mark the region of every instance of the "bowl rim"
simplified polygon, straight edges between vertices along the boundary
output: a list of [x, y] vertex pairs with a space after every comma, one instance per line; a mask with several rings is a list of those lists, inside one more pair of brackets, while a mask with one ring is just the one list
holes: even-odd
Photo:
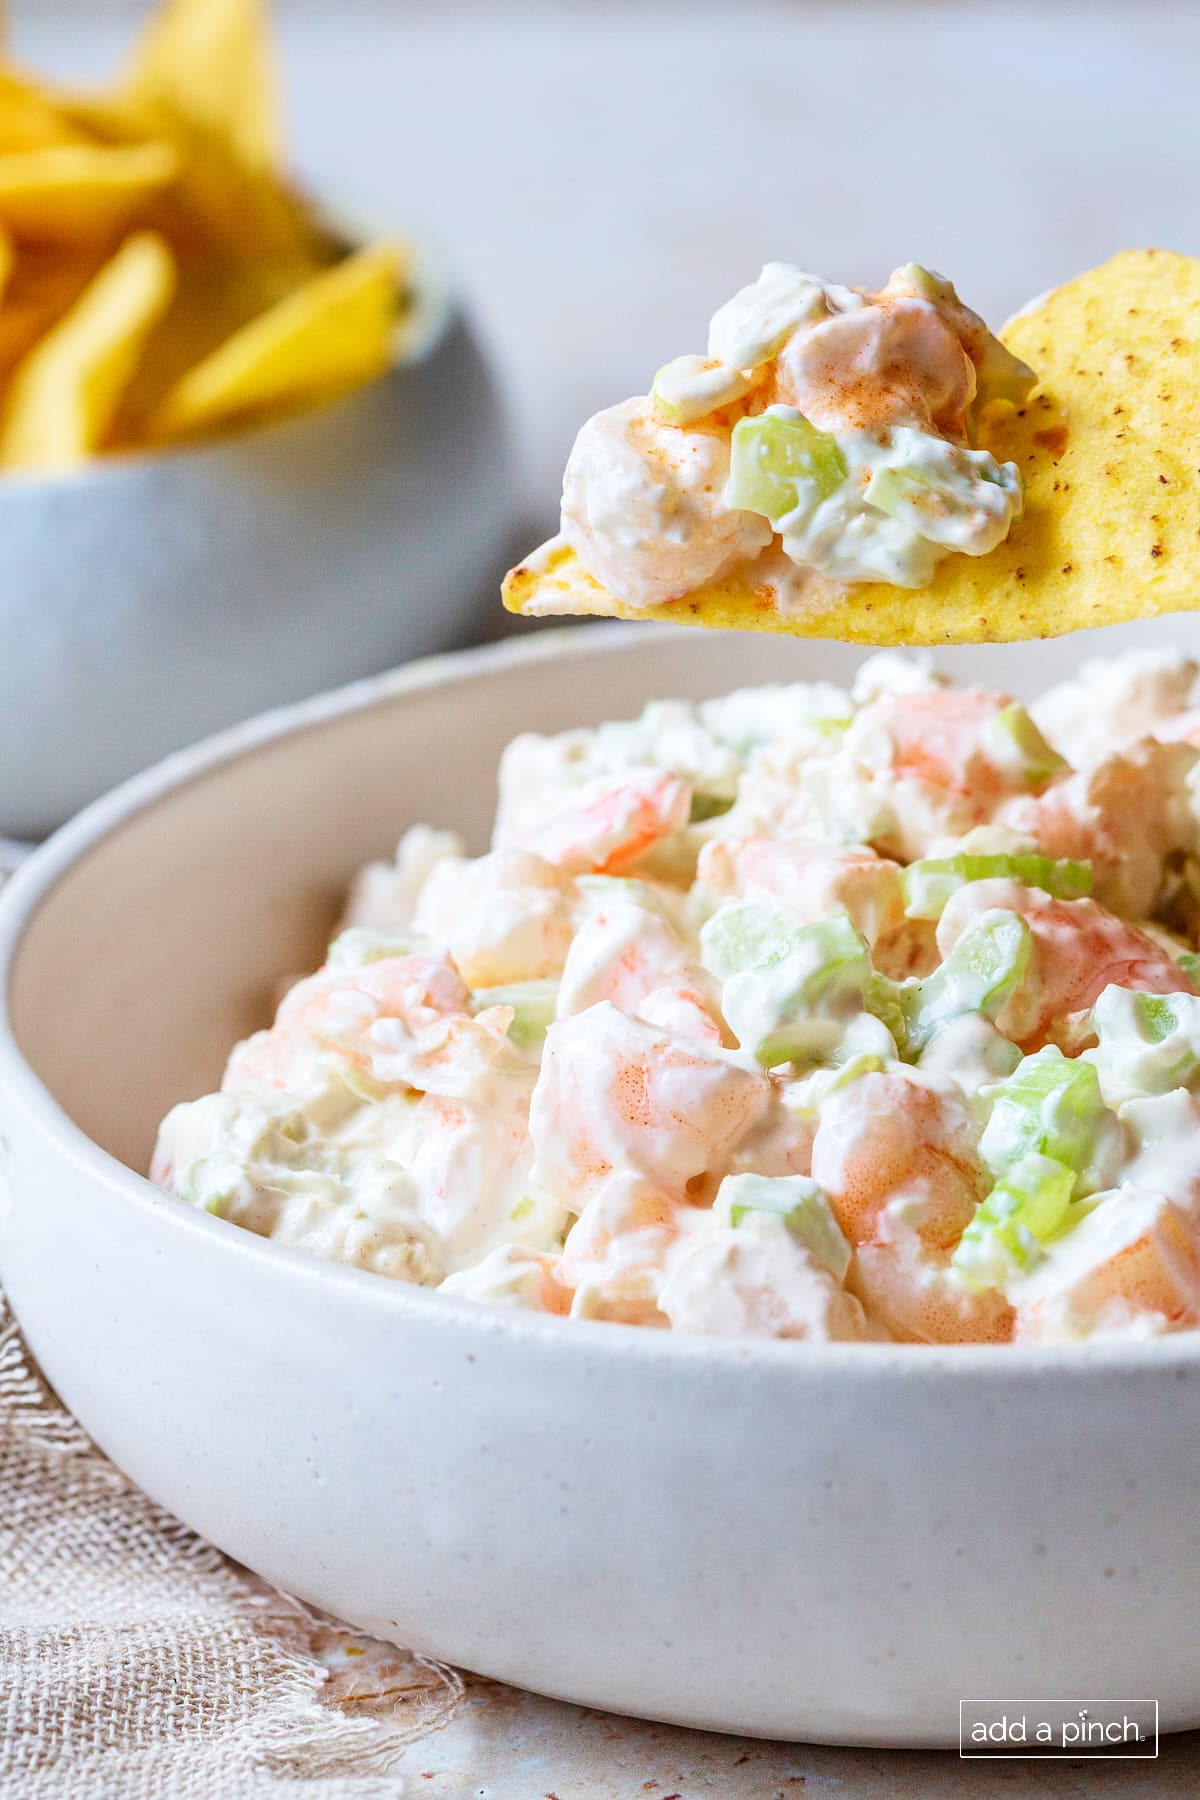
[[954, 1379], [971, 1373], [1030, 1380], [1158, 1368], [1183, 1373], [1200, 1366], [1200, 1329], [1132, 1343], [1113, 1340], [1061, 1345], [934, 1345], [887, 1342], [798, 1344], [785, 1340], [713, 1337], [619, 1323], [573, 1319], [475, 1302], [322, 1259], [197, 1210], [154, 1184], [101, 1147], [71, 1120], [26, 1059], [14, 1035], [9, 1001], [20, 945], [42, 901], [94, 847], [140, 814], [170, 801], [173, 794], [259, 749], [431, 689], [453, 687], [492, 673], [634, 648], [651, 631], [660, 642], [678, 630], [674, 625], [595, 623], [554, 628], [474, 648], [431, 656], [264, 713], [173, 754], [117, 786], [62, 826], [17, 869], [0, 892], [0, 1129], [11, 1107], [50, 1151], [68, 1161], [111, 1201], [186, 1243], [191, 1233], [208, 1237], [210, 1248], [291, 1277], [428, 1328], [464, 1329], [478, 1341], [538, 1342], [557, 1355], [596, 1352], [657, 1364], [790, 1367], [798, 1373]]
[[139, 477], [148, 469], [187, 467], [243, 446], [269, 444], [318, 417], [352, 405], [366, 394], [422, 365], [436, 354], [463, 313], [458, 288], [445, 253], [433, 239], [397, 226], [370, 232], [335, 209], [318, 202], [318, 214], [334, 229], [343, 229], [349, 253], [381, 241], [396, 240], [409, 252], [408, 272], [413, 298], [410, 308], [397, 319], [391, 361], [380, 373], [323, 401], [254, 420], [214, 434], [162, 445], [143, 445], [90, 456], [75, 467], [49, 471], [12, 469], [0, 481], [0, 507], [33, 491], [56, 494], [117, 483], [124, 477]]

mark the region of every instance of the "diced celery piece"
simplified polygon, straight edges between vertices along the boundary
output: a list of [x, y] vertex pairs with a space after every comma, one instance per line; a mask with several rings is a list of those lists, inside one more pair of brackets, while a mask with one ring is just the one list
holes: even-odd
[[[901, 462], [876, 468], [865, 490], [865, 501], [929, 541], [967, 552], [973, 548], [981, 520], [981, 484], [995, 486], [1011, 496], [1016, 514], [1021, 510], [1021, 481], [1007, 467], [998, 464], [986, 452], [955, 450], [938, 438], [936, 458], [923, 464]], [[970, 530], [970, 538], [964, 538], [964, 530]]]
[[1097, 1071], [1090, 1060], [1066, 1057], [1056, 1046], [1048, 1046], [1023, 1060], [1011, 1076], [980, 1091], [991, 1108], [979, 1148], [984, 1163], [997, 1175], [1034, 1152], [1047, 1157], [1081, 1175], [1093, 1157], [1108, 1115]]
[[823, 1061], [833, 1053], [850, 1015], [863, 1009], [863, 997], [872, 971], [868, 946], [845, 913], [796, 929], [781, 950], [750, 968], [734, 974], [723, 984], [722, 1011], [739, 1044], [767, 1068], [798, 1060]]
[[733, 429], [727, 498], [729, 506], [762, 514], [775, 524], [804, 504], [809, 512], [836, 491], [847, 478], [847, 464], [834, 435], [819, 430], [792, 408], [773, 408], [759, 415], [739, 420]]
[[1106, 1099], [1113, 1105], [1141, 1095], [1160, 1095], [1192, 1084], [1200, 1070], [1200, 997], [1188, 994], [1154, 995], [1110, 985], [1103, 990], [1092, 1009], [1092, 1022], [1099, 1040], [1098, 1048], [1088, 1053], [1088, 1061], [1094, 1065]]
[[797, 927], [776, 909], [753, 902], [741, 901], [722, 908], [704, 923], [700, 933], [701, 961], [704, 968], [721, 981], [780, 955], [794, 937]]
[[658, 370], [653, 381], [651, 397], [656, 412], [670, 424], [684, 427], [741, 398], [750, 390], [751, 382], [745, 375], [715, 359], [686, 355], [674, 359]]
[[1037, 854], [963, 853], [943, 858], [918, 860], [903, 870], [901, 880], [907, 917], [915, 919], [938, 920], [952, 893], [968, 882], [1004, 878], [1044, 890], [1055, 897], [1073, 899], [1089, 895], [1094, 880], [1090, 862], [1052, 859]]
[[700, 823], [728, 812], [734, 804], [734, 797], [694, 791], [691, 798], [689, 820], [691, 824]]
[[885, 1068], [885, 1061], [876, 1054], [856, 1054], [841, 1064], [816, 1070], [802, 1081], [793, 1084], [784, 1091], [784, 1105], [801, 1118], [810, 1120], [818, 1118], [821, 1105], [832, 1095], [866, 1074], [880, 1072]]
[[513, 1007], [513, 1017], [507, 1032], [509, 1040], [520, 1050], [537, 1049], [544, 1040], [548, 1027], [554, 1020], [559, 988], [558, 981], [545, 979], [473, 990], [471, 998], [473, 1011], [477, 1013], [493, 1006]]
[[809, 1178], [801, 1176], [769, 1177], [748, 1173], [725, 1177], [720, 1185], [715, 1204], [720, 1214], [727, 1214], [733, 1227], [741, 1226], [749, 1214], [768, 1214], [781, 1217], [788, 1228], [840, 1282], [844, 1281], [851, 1259], [851, 1249], [835, 1219], [824, 1192]]
[[1010, 771], [1030, 787], [1038, 787], [1067, 769], [1068, 764], [1048, 743], [1027, 711], [1021, 705], [1013, 704], [1003, 709], [987, 722], [984, 735], [988, 748], [1002, 767]]
[[973, 1012], [994, 1021], [1023, 978], [1031, 955], [1032, 935], [1026, 921], [1011, 911], [997, 908], [988, 910], [968, 928], [948, 956], [930, 976], [901, 987], [901, 1000], [907, 1031], [906, 1052], [919, 1055], [946, 1021]]
[[1200, 982], [1200, 953], [1196, 952], [1187, 951], [1179, 953], [1176, 957], [1177, 963], [1188, 979], [1194, 983]]
[[1070, 1224], [1076, 1171], [1039, 1152], [1030, 1152], [1009, 1168], [979, 1205], [951, 1258], [951, 1265], [974, 1287], [1002, 1287], [1010, 1278], [1028, 1272], [1042, 1256], [1044, 1243]]
[[357, 967], [390, 958], [411, 955], [421, 941], [411, 933], [380, 928], [359, 926], [346, 928], [331, 943], [327, 956], [327, 966], [337, 968]]

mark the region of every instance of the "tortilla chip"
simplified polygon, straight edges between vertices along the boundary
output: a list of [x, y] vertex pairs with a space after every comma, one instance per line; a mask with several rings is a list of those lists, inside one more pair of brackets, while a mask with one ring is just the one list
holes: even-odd
[[11, 68], [0, 68], [0, 153], [6, 154], [26, 152], [64, 144], [89, 142], [87, 135], [57, 107], [49, 90], [21, 75]]
[[177, 156], [166, 142], [115, 147], [69, 142], [0, 158], [0, 226], [21, 240], [84, 242], [111, 239], [153, 193], [171, 183], [177, 172]]
[[380, 375], [393, 359], [402, 253], [397, 245], [384, 243], [366, 248], [315, 277], [243, 327], [189, 371], [170, 390], [150, 422], [150, 433], [161, 440], [195, 436], [263, 414], [313, 405]]
[[[108, 445], [127, 448], [146, 438], [148, 422], [189, 370], [216, 352], [233, 335], [285, 298], [298, 285], [292, 264], [226, 262], [212, 259], [195, 262], [179, 258], [179, 279], [171, 303], [148, 337], [122, 401]], [[5, 307], [0, 304], [0, 341], [3, 336]], [[176, 249], [172, 233], [163, 234]]]
[[106, 260], [107, 246], [72, 247], [68, 253], [61, 246], [23, 245], [12, 249], [11, 264], [0, 301], [0, 378], [5, 377], [19, 360], [75, 302]]
[[281, 111], [265, 0], [169, 0], [153, 18], [136, 50], [124, 91], [133, 104], [164, 109], [181, 123], [223, 143], [250, 167], [277, 168], [282, 152]]
[[17, 368], [10, 385], [0, 437], [0, 467], [58, 471], [76, 466], [101, 445], [148, 331], [168, 305], [174, 282], [174, 264], [167, 246], [152, 233], [130, 236], [70, 309]]
[[930, 587], [917, 591], [869, 583], [842, 589], [819, 583], [811, 599], [787, 614], [777, 611], [772, 590], [727, 581], [668, 604], [638, 611], [620, 603], [586, 573], [573, 551], [555, 539], [507, 576], [504, 605], [528, 616], [579, 613], [771, 632], [876, 645], [1001, 641], [1047, 637], [1137, 617], [1200, 608], [1200, 462], [1193, 423], [1200, 414], [1200, 261], [1161, 250], [1128, 251], [1059, 288], [1008, 323], [1003, 341], [1038, 372], [1040, 384], [1023, 409], [997, 404], [983, 415], [979, 441], [1001, 460], [1015, 460], [1026, 481], [1026, 510], [1004, 543], [985, 557], [952, 556], [940, 566]]

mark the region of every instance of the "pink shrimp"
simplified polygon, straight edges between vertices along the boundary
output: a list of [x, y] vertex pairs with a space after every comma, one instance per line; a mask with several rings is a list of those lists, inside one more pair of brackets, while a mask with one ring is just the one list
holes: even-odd
[[[670, 991], [686, 1009], [690, 1028], [686, 1034], [721, 1040], [718, 998], [709, 977], [690, 957], [682, 941], [668, 921], [650, 907], [619, 897], [602, 902], [583, 920], [567, 955], [559, 988], [558, 1018], [578, 1013], [602, 1001], [610, 1001], [622, 1012], [644, 1016], [643, 1005], [651, 994], [659, 993], [661, 1007]], [[656, 1021], [670, 1026], [670, 1019], [665, 1015]]]
[[997, 1293], [971, 1290], [949, 1268], [949, 1259], [988, 1185], [977, 1155], [975, 1127], [961, 1095], [904, 1071], [867, 1073], [824, 1102], [812, 1152], [812, 1171], [856, 1253], [848, 1285], [895, 1336], [933, 1342], [1007, 1341], [1012, 1331], [1012, 1311]]
[[478, 987], [554, 976], [561, 968], [573, 935], [576, 884], [569, 874], [544, 858], [523, 849], [502, 848], [475, 860], [447, 857], [435, 865], [421, 891], [413, 917], [414, 928], [447, 947], [466, 981]]
[[315, 1050], [329, 1052], [362, 1072], [373, 1067], [380, 1047], [375, 1030], [385, 1021], [396, 1021], [411, 1035], [469, 1010], [470, 994], [452, 961], [445, 954], [419, 954], [386, 958], [356, 968], [324, 968], [294, 986], [281, 1003], [273, 1026], [238, 1045], [230, 1057], [222, 1085], [225, 1092], [256, 1092], [264, 1088], [285, 1089], [300, 1079]]
[[661, 985], [653, 989], [636, 1005], [636, 1015], [642, 1020], [678, 1036], [720, 1045], [724, 1042], [721, 1025], [717, 1021], [710, 998], [695, 987], [680, 985]]
[[556, 1280], [574, 1293], [572, 1312], [577, 1316], [621, 1322], [664, 1326], [667, 1322], [657, 1306], [670, 1255], [682, 1233], [698, 1216], [695, 1209], [644, 1177], [626, 1172], [610, 1176], [592, 1195], [568, 1235], [556, 1270]]
[[1124, 1330], [1159, 1332], [1194, 1328], [1200, 1324], [1200, 1243], [1195, 1220], [1163, 1194], [1123, 1187], [1105, 1198], [1065, 1237], [1052, 1244], [1045, 1260], [1015, 1289], [1017, 1338], [1038, 1341]]
[[1199, 829], [1186, 780], [1198, 762], [1197, 749], [1185, 742], [1164, 743], [1146, 737], [1051, 785], [1041, 795], [1010, 798], [997, 812], [997, 822], [1033, 838], [1044, 855], [1090, 861], [1095, 875], [1095, 898], [1125, 916], [1149, 916], [1162, 889], [1166, 859], [1176, 852], [1195, 849]]
[[1006, 695], [981, 688], [946, 689], [932, 688], [924, 691], [880, 695], [859, 713], [863, 729], [875, 724], [886, 730], [893, 744], [893, 772], [924, 785], [958, 796], [976, 809], [975, 823], [982, 822], [1000, 796], [1012, 790], [1013, 780], [986, 742], [986, 728], [1012, 703]]
[[716, 1047], [628, 1017], [606, 1002], [550, 1027], [530, 1111], [530, 1131], [536, 1151], [535, 1180], [574, 1212], [616, 1172], [636, 1172], [672, 1194], [684, 1197], [688, 1184], [719, 1164], [767, 1105], [768, 1078], [743, 1068]]
[[691, 794], [689, 784], [677, 776], [660, 770], [642, 770], [597, 794], [593, 789], [573, 805], [549, 819], [526, 838], [525, 847], [570, 873], [616, 873], [629, 868], [661, 841], [688, 824]]
[[805, 331], [795, 332], [780, 355], [776, 367], [776, 398], [799, 409], [823, 429], [883, 431], [895, 425], [913, 425], [964, 440], [966, 412], [975, 391], [974, 371], [956, 332], [932, 304], [915, 296], [879, 296], [869, 306], [836, 314]]
[[1027, 1051], [1039, 1048], [1069, 1027], [1073, 1017], [1089, 1010], [1104, 988], [1111, 984], [1156, 994], [1197, 992], [1188, 976], [1157, 941], [1091, 900], [1062, 900], [1016, 882], [999, 879], [966, 884], [951, 897], [938, 924], [937, 941], [941, 956], [947, 956], [969, 925], [983, 913], [997, 907], [1018, 913], [1030, 927], [1034, 944], [1026, 976], [996, 1021], [1002, 1033]]

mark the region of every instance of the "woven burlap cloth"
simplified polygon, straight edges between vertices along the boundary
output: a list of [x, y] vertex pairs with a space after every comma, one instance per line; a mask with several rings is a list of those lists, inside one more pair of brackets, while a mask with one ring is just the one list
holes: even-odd
[[42, 1381], [0, 1296], [0, 1795], [5, 1800], [219, 1800], [300, 1795], [316, 1800], [373, 1800], [406, 1791], [386, 1774], [407, 1744], [447, 1723], [463, 1691], [457, 1674], [419, 1657], [353, 1635], [239, 1569], [141, 1493], [103, 1457]]

